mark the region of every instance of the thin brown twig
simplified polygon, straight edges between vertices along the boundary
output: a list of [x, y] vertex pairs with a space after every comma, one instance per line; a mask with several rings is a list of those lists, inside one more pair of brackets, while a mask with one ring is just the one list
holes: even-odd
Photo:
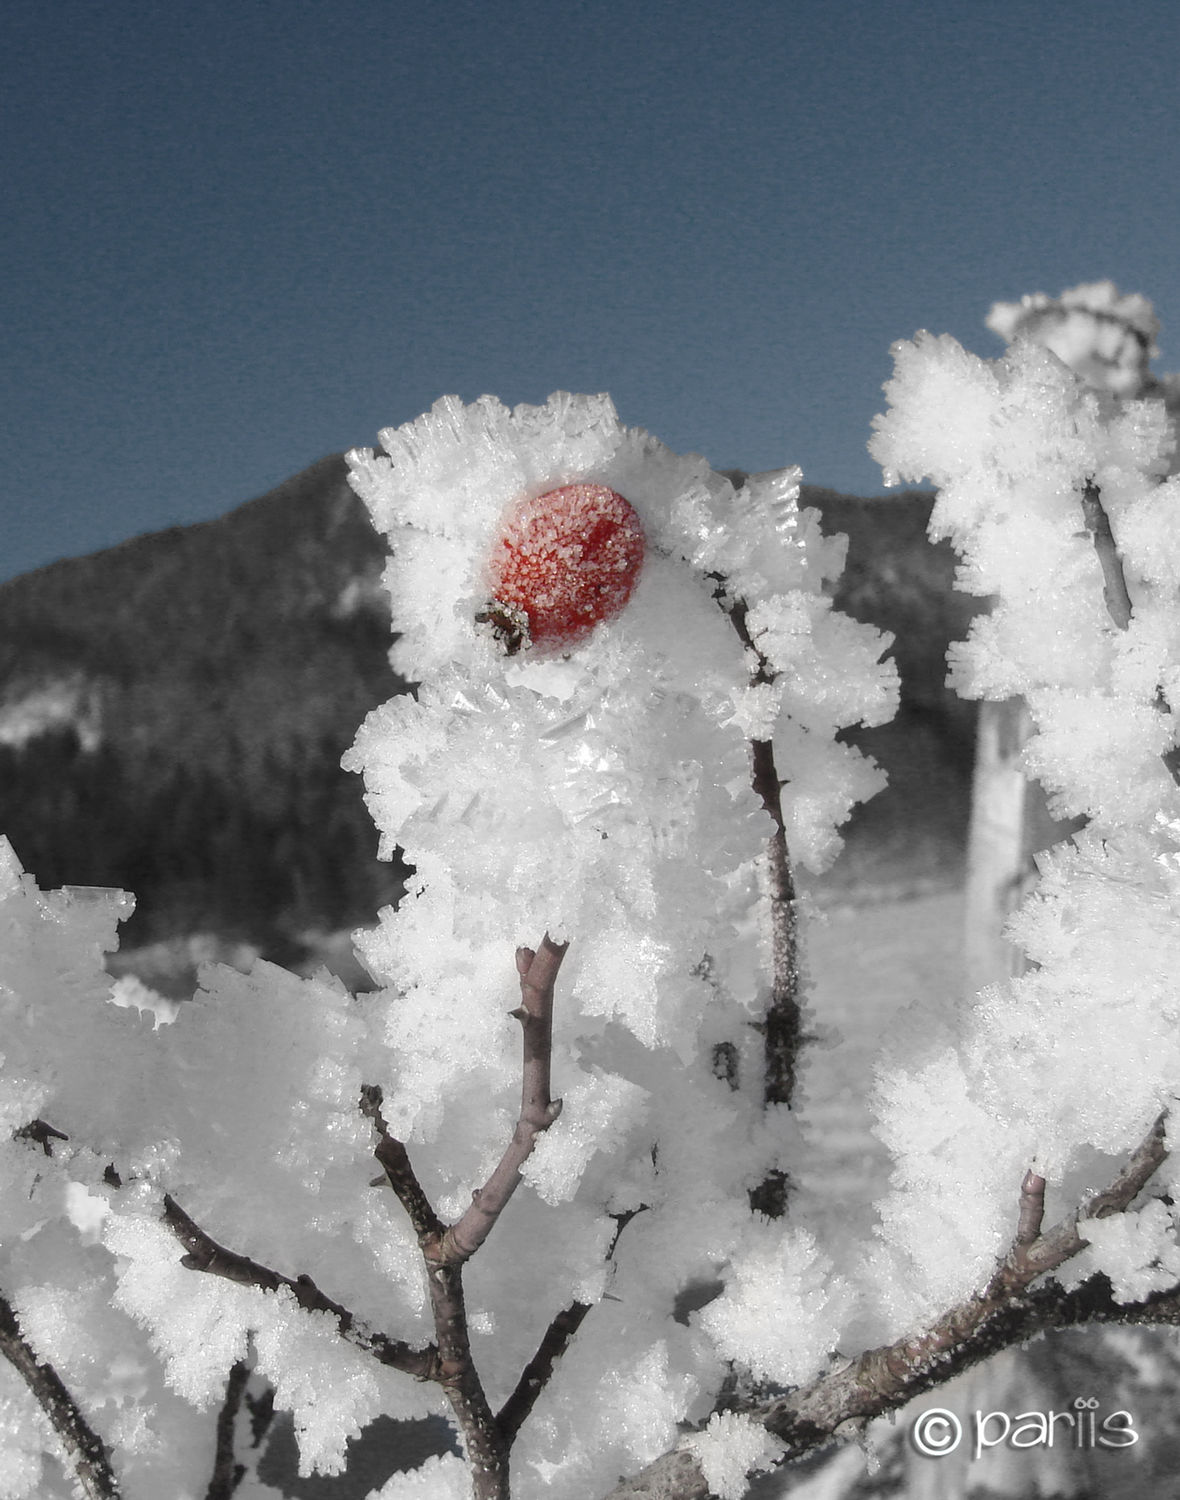
[[591, 1304], [574, 1302], [556, 1314], [548, 1326], [536, 1350], [524, 1368], [515, 1388], [496, 1416], [496, 1422], [508, 1443], [513, 1441], [551, 1377], [555, 1365], [565, 1352], [591, 1308]]
[[361, 1093], [361, 1110], [373, 1122], [378, 1134], [378, 1142], [374, 1152], [385, 1173], [385, 1177], [405, 1209], [420, 1245], [431, 1239], [441, 1239], [446, 1227], [439, 1218], [416, 1177], [404, 1143], [391, 1135], [382, 1112], [383, 1094], [379, 1086], [363, 1085]]
[[441, 1243], [436, 1241], [432, 1249], [424, 1247], [438, 1350], [438, 1369], [435, 1378], [445, 1391], [464, 1435], [468, 1463], [471, 1470], [474, 1500], [508, 1500], [508, 1460], [510, 1444], [500, 1428], [488, 1402], [471, 1353], [462, 1279], [463, 1260], [448, 1263], [435, 1258]]
[[23, 1380], [49, 1421], [63, 1447], [81, 1492], [90, 1500], [119, 1500], [121, 1491], [104, 1444], [88, 1423], [54, 1366], [41, 1360], [24, 1336], [11, 1303], [0, 1294], [0, 1350]]
[[[515, 1388], [497, 1415], [497, 1424], [510, 1444], [528, 1416], [552, 1374], [554, 1366], [564, 1353], [592, 1305], [575, 1301], [555, 1315], [542, 1337], [537, 1349], [524, 1368]], [[615, 1215], [616, 1230], [606, 1254], [607, 1261], [611, 1261], [622, 1230], [642, 1208], [635, 1208]]]
[[438, 1254], [444, 1264], [468, 1260], [485, 1240], [521, 1180], [521, 1167], [534, 1148], [536, 1140], [559, 1116], [562, 1102], [551, 1098], [552, 1018], [555, 980], [568, 944], [554, 944], [546, 933], [538, 950], [523, 948], [516, 950], [516, 965], [520, 980], [522, 1005], [510, 1013], [521, 1022], [523, 1037], [522, 1099], [519, 1118], [513, 1136], [484, 1187], [473, 1192], [472, 1201], [459, 1220], [445, 1231]]
[[237, 1489], [245, 1472], [245, 1466], [235, 1460], [235, 1441], [237, 1421], [249, 1376], [249, 1366], [246, 1360], [237, 1360], [231, 1368], [227, 1378], [225, 1396], [216, 1422], [216, 1445], [214, 1465], [205, 1500], [230, 1500]]
[[1046, 1180], [1029, 1168], [1021, 1184], [1018, 1224], [1015, 1239], [1015, 1246], [1027, 1246], [1035, 1242], [1041, 1231], [1044, 1213]]
[[301, 1275], [293, 1279], [219, 1244], [198, 1225], [171, 1196], [165, 1194], [163, 1219], [187, 1251], [181, 1262], [187, 1269], [220, 1276], [233, 1282], [273, 1292], [285, 1286], [304, 1310], [329, 1313], [335, 1320], [338, 1330], [345, 1339], [384, 1364], [423, 1379], [431, 1379], [435, 1375], [438, 1351], [432, 1346], [417, 1351], [403, 1341], [391, 1339], [361, 1323], [348, 1309], [326, 1296], [309, 1276]]
[[[801, 1388], [771, 1400], [733, 1406], [764, 1425], [787, 1446], [780, 1463], [826, 1445], [846, 1422], [860, 1424], [893, 1410], [995, 1352], [1047, 1328], [1104, 1316], [1100, 1309], [1087, 1314], [1085, 1298], [1074, 1298], [1053, 1284], [1030, 1294], [1031, 1283], [1077, 1253], [1086, 1244], [1081, 1228], [1087, 1220], [1126, 1210], [1167, 1155], [1162, 1114], [1108, 1188], [1086, 1202], [1076, 1213], [1025, 1245], [1018, 1238], [983, 1290], [948, 1311], [921, 1334], [868, 1351]], [[707, 1500], [708, 1486], [692, 1452], [681, 1447], [666, 1454], [609, 1492], [607, 1500]], [[1180, 1322], [1180, 1290], [1120, 1309], [1099, 1285], [1104, 1278], [1091, 1278], [1089, 1295], [1098, 1309], [1109, 1307], [1107, 1320]]]
[[[370, 1085], [362, 1088], [361, 1109], [373, 1122], [379, 1136], [375, 1154], [414, 1226], [425, 1263], [437, 1340], [436, 1359], [427, 1377], [443, 1386], [464, 1435], [475, 1500], [508, 1500], [509, 1447], [536, 1398], [539, 1363], [524, 1381], [525, 1391], [507, 1403], [503, 1422], [491, 1409], [472, 1357], [462, 1279], [463, 1266], [485, 1241], [521, 1179], [521, 1168], [539, 1136], [558, 1116], [562, 1103], [551, 1098], [552, 1023], [555, 981], [568, 945], [554, 943], [546, 933], [538, 950], [519, 948], [515, 956], [522, 1002], [511, 1014], [521, 1022], [523, 1043], [521, 1110], [513, 1136], [484, 1187], [474, 1192], [472, 1204], [454, 1225], [444, 1226], [417, 1180], [404, 1144], [391, 1136], [381, 1110], [382, 1090]], [[551, 1327], [546, 1377], [586, 1312], [577, 1303], [561, 1325], [561, 1314]]]

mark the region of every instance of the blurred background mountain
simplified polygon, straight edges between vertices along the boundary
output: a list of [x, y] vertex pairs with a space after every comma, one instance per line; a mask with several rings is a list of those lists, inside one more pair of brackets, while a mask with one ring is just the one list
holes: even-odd
[[[193, 962], [243, 946], [292, 968], [313, 951], [323, 958], [325, 935], [367, 923], [402, 891], [406, 866], [379, 862], [359, 779], [338, 766], [367, 710], [407, 687], [388, 666], [389, 610], [379, 583], [385, 549], [347, 483], [343, 456], [333, 455], [215, 521], [148, 534], [92, 555], [56, 563], [0, 585], [0, 826], [43, 888], [69, 884], [117, 886], [137, 893], [137, 911], [123, 930], [123, 955], [137, 951], [140, 977], [174, 993], [191, 993], [191, 967], [176, 958], [179, 943]], [[803, 503], [820, 509], [824, 530], [849, 535], [848, 563], [836, 595], [837, 606], [892, 633], [903, 684], [903, 708], [895, 723], [849, 736], [886, 766], [891, 788], [854, 815], [846, 849], [824, 888], [890, 894], [959, 878], [968, 809], [975, 711], [944, 688], [946, 644], [964, 634], [978, 602], [953, 592], [954, 553], [924, 538], [933, 495], [916, 491], [867, 500], [804, 486]]]

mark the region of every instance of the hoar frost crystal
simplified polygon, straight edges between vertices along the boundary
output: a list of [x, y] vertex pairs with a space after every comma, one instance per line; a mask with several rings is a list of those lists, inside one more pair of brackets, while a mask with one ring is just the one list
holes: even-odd
[[[1085, 812], [1091, 829], [1045, 862], [1041, 892], [1015, 923], [1035, 969], [933, 1027], [920, 1017], [879, 1079], [880, 1126], [897, 1162], [876, 1245], [823, 1244], [804, 1225], [751, 1212], [750, 1197], [797, 1149], [784, 1103], [766, 1103], [761, 1033], [771, 1002], [767, 908], [780, 901], [765, 854], [779, 815], [793, 862], [818, 871], [836, 854], [839, 822], [882, 778], [836, 731], [889, 716], [897, 691], [884, 637], [833, 612], [827, 590], [844, 549], [798, 506], [796, 472], [755, 476], [741, 486], [618, 422], [608, 398], [558, 395], [539, 408], [449, 400], [350, 459], [354, 483], [389, 540], [396, 668], [419, 687], [370, 714], [346, 763], [362, 773], [386, 854], [401, 845], [416, 872], [404, 902], [357, 942], [384, 990], [355, 997], [324, 975], [304, 981], [262, 962], [246, 975], [212, 964], [171, 1021], [143, 989], [115, 991], [100, 965], [125, 899], [118, 893], [43, 895], [0, 841], [0, 1337], [22, 1336], [102, 1434], [128, 1500], [206, 1492], [211, 1432], [230, 1368], [249, 1362], [294, 1419], [303, 1471], [340, 1469], [346, 1440], [380, 1413], [403, 1420], [446, 1409], [446, 1380], [481, 1383], [493, 1443], [524, 1380], [528, 1413], [512, 1431], [512, 1495], [593, 1498], [713, 1415], [676, 1453], [724, 1500], [740, 1497], [746, 1471], [785, 1452], [793, 1399], [828, 1425], [899, 1404], [952, 1348], [1011, 1237], [1015, 1198], [1037, 1234], [1036, 1182], [1073, 1202], [1095, 1184], [1094, 1147], [1120, 1160], [1172, 1098], [1180, 1072], [1180, 809], [1170, 756], [1180, 695], [1176, 491], [1163, 409], [1089, 396], [1050, 354], [1026, 347], [989, 366], [942, 339], [898, 347], [898, 371], [874, 446], [886, 470], [941, 483], [933, 525], [963, 552], [963, 585], [999, 598], [953, 663], [961, 692], [1026, 695], [1039, 732], [1028, 757], [1063, 812]], [[517, 1014], [530, 1070], [527, 977], [540, 960], [561, 965], [544, 1063], [555, 1090], [518, 1192], [469, 1266], [463, 1327], [474, 1361], [448, 1367], [436, 1288], [451, 1270], [422, 1249], [466, 1220], [473, 1189], [493, 1182], [524, 1119]], [[1073, 1273], [1105, 1272], [1121, 1298], [1175, 1283], [1175, 1169], [1164, 1191], [1139, 1212], [1095, 1222]], [[44, 1410], [7, 1366], [0, 1366], [0, 1494], [9, 1500], [43, 1492]], [[507, 1495], [464, 1422], [468, 1461], [441, 1456], [383, 1486], [381, 1499]], [[751, 1411], [714, 1409], [731, 1363], [792, 1391], [774, 1438]], [[1106, 1196], [1121, 1213], [1162, 1161], [1162, 1126]], [[556, 1319], [578, 1312], [576, 1333], [544, 1380], [525, 1378]], [[819, 1376], [834, 1349], [926, 1331]], [[752, 789], [751, 771], [772, 745], [782, 809]], [[585, 547], [563, 525], [586, 506], [605, 528]], [[1023, 1288], [1037, 1275], [1011, 1252], [1000, 1269]], [[712, 1300], [685, 1317], [681, 1293], [706, 1287]], [[1119, 568], [1130, 607], [1110, 606]]]
[[[768, 1238], [749, 1193], [786, 1165], [795, 1141], [785, 1106], [764, 1107], [762, 1024], [770, 1001], [766, 845], [776, 826], [751, 784], [751, 740], [775, 748], [787, 845], [797, 865], [820, 871], [839, 849], [838, 824], [884, 780], [836, 731], [889, 717], [897, 696], [887, 637], [834, 613], [828, 592], [845, 552], [797, 502], [798, 471], [755, 476], [741, 486], [618, 421], [608, 397], [556, 396], [539, 409], [444, 400], [418, 421], [382, 435], [387, 455], [351, 454], [352, 479], [390, 543], [396, 669], [419, 687], [370, 714], [346, 763], [362, 772], [386, 854], [401, 845], [416, 872], [405, 900], [357, 943], [384, 990], [353, 997], [325, 974], [305, 981], [262, 962], [248, 974], [207, 964], [197, 994], [171, 1014], [142, 987], [115, 989], [101, 967], [123, 896], [44, 895], [0, 846], [0, 1113], [0, 1294], [106, 1444], [127, 1500], [205, 1493], [211, 1432], [231, 1368], [250, 1366], [294, 1419], [302, 1471], [340, 1469], [346, 1441], [379, 1414], [407, 1420], [451, 1409], [431, 1369], [433, 1285], [403, 1203], [373, 1184], [375, 1134], [404, 1146], [433, 1213], [454, 1224], [515, 1139], [521, 1093], [518, 968], [533, 950], [567, 943], [553, 1007], [552, 1082], [565, 1107], [523, 1163], [524, 1184], [467, 1270], [465, 1328], [492, 1412], [509, 1400], [559, 1313], [587, 1314], [514, 1438], [512, 1495], [594, 1495], [676, 1442], [682, 1421], [707, 1418], [732, 1359], [783, 1379], [816, 1366], [835, 1342], [846, 1302], [837, 1285], [811, 1300], [827, 1261], [806, 1231]], [[10, 1500], [45, 1490], [41, 1453], [54, 1444], [34, 1396], [0, 1363], [0, 1491]], [[382, 1496], [465, 1494], [480, 1460], [466, 1434], [469, 1468], [453, 1456], [387, 1482]], [[723, 1463], [713, 1425], [701, 1448], [725, 1496], [775, 1444], [748, 1432]], [[746, 1348], [752, 1297], [807, 1305], [808, 1318]], [[721, 1284], [707, 1319], [673, 1317], [690, 1284]]]
[[[1180, 1077], [1180, 909], [1176, 879], [1180, 799], [1171, 758], [1180, 696], [1179, 478], [1167, 478], [1176, 441], [1162, 400], [1123, 401], [1087, 386], [1048, 349], [1019, 340], [1000, 361], [978, 360], [950, 338], [923, 334], [894, 348], [896, 370], [871, 448], [890, 479], [931, 477], [939, 486], [930, 535], [949, 538], [961, 554], [959, 587], [995, 598], [966, 641], [951, 649], [952, 683], [964, 697], [1026, 698], [1035, 732], [1023, 755], [1058, 817], [1086, 816], [1086, 830], [1038, 859], [1042, 881], [1009, 928], [1031, 964], [1022, 977], [988, 988], [940, 1033], [898, 1037], [907, 1065], [881, 1073], [881, 1133], [895, 1155], [894, 1190], [880, 1206], [883, 1234], [876, 1276], [892, 1303], [886, 1337], [977, 1287], [1011, 1236], [1013, 1186], [1030, 1167], [1070, 1201], [1110, 1177], [1111, 1162], [1094, 1169], [1094, 1152], [1122, 1161], [1174, 1097]], [[1161, 1204], [1087, 1231], [1091, 1245], [1059, 1278], [1072, 1285], [1098, 1269], [1109, 1274], [1118, 1295], [1176, 1281], [1176, 1224]]]
[[[799, 863], [820, 870], [838, 850], [837, 824], [883, 781], [873, 765], [834, 737], [840, 726], [889, 716], [897, 678], [880, 633], [833, 613], [825, 586], [842, 568], [844, 541], [822, 537], [814, 513], [797, 508], [797, 471], [755, 477], [739, 490], [697, 457], [678, 457], [645, 433], [620, 426], [608, 398], [559, 395], [539, 409], [444, 400], [417, 422], [381, 436], [388, 455], [350, 454], [354, 485], [393, 544], [386, 580], [400, 636], [391, 659], [420, 689], [370, 714], [345, 765], [362, 770], [386, 854], [400, 844], [417, 873], [401, 906], [358, 940], [369, 968], [392, 985], [377, 1022], [390, 1069], [383, 1081], [389, 1124], [439, 1188], [443, 1215], [461, 1213], [472, 1184], [484, 1180], [512, 1127], [519, 1085], [518, 1040], [503, 1016], [513, 1003], [512, 945], [569, 941], [554, 1018], [553, 1081], [566, 1106], [523, 1168], [537, 1198], [515, 1202], [474, 1263], [472, 1285], [490, 1309], [514, 1304], [526, 1261], [537, 1313], [476, 1342], [477, 1361], [493, 1387], [521, 1365], [554, 1312], [571, 1300], [597, 1302], [513, 1449], [515, 1484], [531, 1495], [529, 1476], [557, 1471], [574, 1494], [667, 1447], [683, 1414], [706, 1415], [743, 1314], [687, 1328], [670, 1317], [679, 1290], [762, 1248], [746, 1194], [783, 1162], [792, 1140], [783, 1110], [763, 1110], [761, 1045], [771, 958], [758, 920], [770, 819], [751, 787], [750, 738], [775, 741], [788, 845]], [[516, 649], [485, 626], [488, 566], [504, 536], [561, 497], [599, 496], [627, 545], [642, 527], [643, 563], [619, 548], [627, 596], [590, 629]], [[813, 1361], [831, 1346], [836, 1330], [821, 1318], [805, 1334]], [[722, 1042], [734, 1049], [736, 1078], [717, 1078], [713, 1056]], [[797, 1333], [784, 1332], [783, 1367], [807, 1363]], [[620, 1216], [642, 1209], [621, 1231], [610, 1268], [603, 1257]], [[729, 612], [742, 608], [754, 651], [744, 645]], [[788, 1251], [776, 1271], [795, 1285]], [[529, 609], [523, 586], [508, 602]]]

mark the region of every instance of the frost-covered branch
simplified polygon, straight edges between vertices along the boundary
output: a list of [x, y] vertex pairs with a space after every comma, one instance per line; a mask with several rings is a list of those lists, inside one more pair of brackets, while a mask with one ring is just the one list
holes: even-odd
[[1102, 569], [1104, 584], [1104, 598], [1110, 618], [1120, 630], [1128, 630], [1132, 616], [1132, 606], [1123, 568], [1114, 539], [1108, 515], [1102, 504], [1099, 490], [1092, 479], [1086, 479], [1082, 492], [1082, 505], [1086, 528], [1090, 534]]
[[[1180, 1289], [1120, 1307], [1095, 1277], [1072, 1294], [1052, 1285], [1029, 1297], [1031, 1284], [1084, 1249], [1083, 1222], [1126, 1210], [1166, 1157], [1162, 1115], [1108, 1188], [1051, 1229], [1026, 1242], [1043, 1191], [1033, 1173], [1027, 1174], [1021, 1189], [1020, 1218], [1013, 1246], [983, 1290], [946, 1312], [921, 1333], [866, 1352], [800, 1389], [765, 1402], [736, 1403], [729, 1409], [750, 1416], [786, 1445], [779, 1462], [795, 1459], [903, 1405], [922, 1392], [945, 1382], [971, 1365], [1038, 1332], [1091, 1320], [1177, 1322], [1180, 1318]], [[607, 1500], [707, 1500], [709, 1487], [693, 1453], [683, 1446], [666, 1454], [608, 1493]]]
[[293, 1279], [217, 1243], [190, 1217], [170, 1195], [165, 1195], [163, 1220], [187, 1251], [181, 1263], [188, 1269], [221, 1277], [233, 1282], [273, 1292], [284, 1286], [304, 1310], [329, 1313], [335, 1320], [340, 1334], [349, 1342], [384, 1364], [421, 1378], [430, 1378], [435, 1368], [436, 1351], [431, 1346], [421, 1351], [366, 1327], [345, 1307], [326, 1296], [309, 1276], [301, 1275]]
[[425, 1261], [437, 1339], [437, 1364], [428, 1375], [444, 1388], [464, 1434], [476, 1500], [505, 1500], [508, 1495], [508, 1455], [513, 1440], [561, 1354], [590, 1308], [576, 1303], [555, 1319], [498, 1418], [491, 1410], [472, 1356], [462, 1278], [463, 1265], [482, 1246], [521, 1179], [520, 1169], [540, 1136], [558, 1116], [562, 1102], [551, 1098], [552, 1023], [555, 981], [568, 945], [553, 943], [546, 933], [538, 949], [518, 948], [515, 957], [522, 1003], [511, 1014], [522, 1023], [523, 1051], [520, 1116], [511, 1141], [484, 1187], [475, 1191], [469, 1208], [454, 1225], [443, 1226], [418, 1182], [403, 1144], [391, 1136], [381, 1109], [381, 1090], [368, 1085], [362, 1092], [362, 1110], [374, 1123], [380, 1137], [375, 1152], [414, 1226]]
[[[1086, 529], [1091, 536], [1102, 569], [1104, 582], [1103, 595], [1108, 614], [1119, 630], [1129, 630], [1134, 613], [1122, 563], [1113, 534], [1108, 514], [1102, 503], [1100, 490], [1090, 477], [1083, 484], [1082, 503]], [[1180, 786], [1180, 763], [1174, 748], [1161, 757], [1173, 780]], [[1171, 712], [1170, 706], [1161, 686], [1156, 686], [1155, 706], [1162, 712]]]
[[522, 1097], [520, 1115], [512, 1139], [484, 1187], [474, 1191], [470, 1205], [459, 1220], [445, 1231], [440, 1248], [440, 1258], [446, 1263], [467, 1261], [485, 1240], [521, 1179], [520, 1168], [532, 1151], [537, 1139], [559, 1116], [562, 1102], [551, 1098], [550, 1085], [554, 983], [568, 944], [554, 944], [546, 933], [538, 950], [520, 948], [515, 952], [522, 1002], [511, 1014], [521, 1022], [523, 1037]]
[[[775, 825], [767, 847], [767, 867], [772, 939], [772, 998], [764, 1024], [765, 1081], [763, 1094], [768, 1104], [790, 1104], [794, 1095], [802, 1036], [801, 979], [798, 951], [798, 921], [795, 884], [785, 830], [780, 782], [772, 740], [751, 740], [752, 786]], [[740, 639], [757, 660], [751, 684], [769, 684], [776, 675], [750, 636], [747, 620], [747, 605], [739, 601], [728, 612]]]
[[423, 1248], [439, 1263], [459, 1263], [470, 1258], [485, 1240], [520, 1180], [520, 1168], [532, 1151], [538, 1136], [559, 1116], [562, 1101], [550, 1097], [552, 1014], [555, 980], [568, 944], [554, 945], [546, 934], [538, 951], [520, 947], [515, 954], [522, 1002], [511, 1014], [521, 1022], [523, 1039], [522, 1093], [520, 1115], [512, 1139], [484, 1187], [473, 1192], [471, 1205], [454, 1225], [444, 1226], [418, 1183], [403, 1143], [391, 1136], [381, 1111], [382, 1097], [379, 1087], [364, 1086], [361, 1109], [374, 1123], [380, 1139], [374, 1152], [405, 1209]]
[[[41, 1360], [23, 1335], [13, 1307], [4, 1295], [0, 1295], [0, 1349], [37, 1401], [61, 1442], [81, 1492], [89, 1500], [117, 1500], [121, 1493], [104, 1444], [86, 1420], [54, 1366]], [[50, 1132], [62, 1139], [59, 1132]]]

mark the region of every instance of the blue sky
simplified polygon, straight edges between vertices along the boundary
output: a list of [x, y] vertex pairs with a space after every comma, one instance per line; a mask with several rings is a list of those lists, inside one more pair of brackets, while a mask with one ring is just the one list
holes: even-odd
[[1164, 326], [1157, 370], [1180, 369], [1180, 13], [1172, 0], [1140, 0], [1119, 20], [1108, 1], [733, 0], [727, 3], [334, 0], [30, 1], [6, 6], [0, 32], [0, 141], [6, 194], [0, 277], [7, 294], [0, 368], [0, 576], [226, 511], [332, 451], [374, 442], [378, 428], [412, 419], [443, 393], [536, 402], [558, 388], [611, 392], [624, 420], [726, 468], [802, 464], [807, 480], [858, 494], [880, 493], [880, 475], [864, 450], [895, 340], [928, 326], [988, 355], [1001, 348], [981, 324], [991, 302], [1108, 277], [1153, 299]]

